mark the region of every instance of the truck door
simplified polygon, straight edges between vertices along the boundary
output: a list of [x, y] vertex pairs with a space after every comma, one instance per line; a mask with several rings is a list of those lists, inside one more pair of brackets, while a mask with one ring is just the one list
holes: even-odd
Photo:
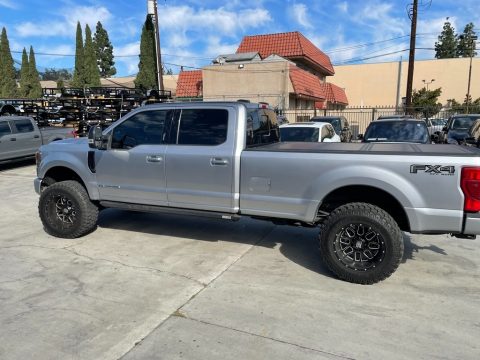
[[29, 118], [21, 118], [19, 119], [15, 119], [12, 121], [13, 125], [13, 130], [14, 132], [11, 137], [11, 146], [13, 147], [17, 157], [28, 156], [33, 156], [42, 144], [42, 141], [40, 133], [36, 128], [33, 123], [34, 120]]
[[167, 146], [165, 139], [165, 131], [174, 115], [175, 110], [147, 110], [135, 114], [122, 121], [112, 129], [111, 144], [107, 150], [96, 150], [96, 175], [101, 200], [105, 200], [165, 206], [167, 205], [165, 169], [165, 153]]
[[17, 157], [15, 153], [15, 142], [14, 142], [10, 125], [8, 121], [0, 121], [0, 161], [9, 159]]
[[195, 108], [181, 109], [179, 118], [173, 124], [166, 156], [167, 192], [169, 205], [173, 207], [200, 209], [212, 211], [233, 212], [234, 160], [236, 112], [234, 108], [228, 109], [220, 107], [216, 108], [212, 107], [204, 108]]

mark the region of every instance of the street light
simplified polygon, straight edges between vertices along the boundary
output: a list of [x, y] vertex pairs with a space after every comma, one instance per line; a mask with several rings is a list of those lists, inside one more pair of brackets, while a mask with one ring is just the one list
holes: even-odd
[[426, 89], [428, 92], [429, 88], [429, 84], [433, 83], [435, 80], [436, 79], [431, 79], [431, 81], [428, 81], [424, 79], [421, 81], [426, 85]]

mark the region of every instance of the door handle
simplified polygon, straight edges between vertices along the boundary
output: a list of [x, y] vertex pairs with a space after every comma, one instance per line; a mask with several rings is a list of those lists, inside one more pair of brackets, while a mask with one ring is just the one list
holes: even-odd
[[223, 166], [228, 165], [228, 161], [227, 159], [217, 158], [211, 158], [210, 160], [210, 164], [213, 166]]
[[146, 156], [146, 161], [150, 163], [158, 163], [163, 161], [163, 157], [159, 155], [150, 155]]
[[10, 141], [16, 141], [16, 138], [10, 138]]
[[34, 138], [39, 138], [40, 136], [39, 135], [35, 135]]

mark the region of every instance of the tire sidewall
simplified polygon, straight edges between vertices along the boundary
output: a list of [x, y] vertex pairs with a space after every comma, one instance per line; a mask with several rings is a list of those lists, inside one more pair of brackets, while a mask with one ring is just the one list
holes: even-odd
[[[60, 237], [65, 237], [77, 232], [81, 228], [85, 211], [79, 198], [80, 195], [69, 189], [59, 186], [62, 183], [58, 183], [47, 187], [41, 194], [39, 205], [41, 219], [48, 233]], [[58, 219], [56, 214], [52, 214], [49, 210], [51, 206], [55, 206], [56, 197], [63, 196], [70, 200], [76, 212], [75, 220], [72, 224], [68, 226], [59, 219]]]
[[[322, 231], [320, 237], [320, 247], [323, 259], [327, 262], [327, 265], [336, 275], [345, 280], [358, 283], [375, 283], [389, 276], [396, 268], [399, 262], [398, 255], [403, 253], [402, 242], [394, 237], [401, 236], [401, 232], [397, 229], [392, 228], [384, 219], [381, 215], [373, 214], [368, 215], [358, 210], [345, 210], [338, 213], [334, 214]], [[366, 271], [353, 269], [348, 267], [339, 260], [335, 250], [336, 236], [342, 229], [352, 223], [360, 223], [371, 227], [383, 238], [383, 250], [385, 251], [382, 261]]]

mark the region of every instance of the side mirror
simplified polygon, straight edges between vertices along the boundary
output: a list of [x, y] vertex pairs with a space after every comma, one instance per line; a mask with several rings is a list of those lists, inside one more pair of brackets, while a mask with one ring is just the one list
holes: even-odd
[[107, 138], [103, 136], [102, 126], [98, 125], [94, 126], [89, 129], [88, 138], [88, 143], [90, 148], [98, 149], [101, 150], [105, 150], [106, 148]]
[[448, 130], [447, 126], [444, 126], [442, 129], [442, 131], [447, 132]]
[[357, 137], [358, 140], [364, 140], [364, 135], [363, 134], [359, 134]]

